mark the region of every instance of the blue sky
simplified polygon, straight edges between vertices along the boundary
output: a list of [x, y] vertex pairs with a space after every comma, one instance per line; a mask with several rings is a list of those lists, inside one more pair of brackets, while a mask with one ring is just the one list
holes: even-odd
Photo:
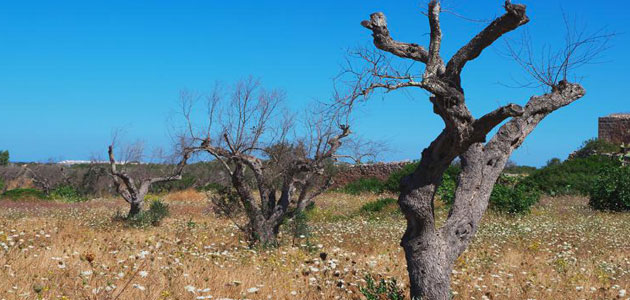
[[[285, 89], [291, 108], [300, 109], [313, 99], [325, 99], [331, 94], [332, 78], [338, 73], [347, 49], [371, 44], [370, 32], [358, 25], [373, 12], [382, 11], [387, 15], [393, 36], [400, 41], [428, 44], [426, 18], [420, 13], [427, 1], [379, 1], [369, 0], [329, 1], [0, 1], [0, 149], [9, 149], [13, 161], [44, 161], [48, 159], [88, 159], [92, 153], [105, 153], [113, 127], [129, 126], [127, 136], [142, 138], [150, 146], [168, 146], [168, 120], [176, 110], [178, 94], [182, 88], [207, 93], [215, 80], [230, 82], [249, 75], [261, 77], [265, 86]], [[611, 113], [630, 111], [625, 84], [630, 64], [624, 56], [630, 42], [628, 35], [630, 3], [623, 1], [611, 1], [595, 6], [592, 1], [524, 1], [531, 19], [527, 27], [536, 42], [558, 45], [563, 36], [562, 10], [594, 30], [602, 28], [619, 33], [600, 63], [579, 69], [580, 81], [588, 91], [586, 97], [548, 117], [512, 157], [517, 163], [540, 166], [553, 157], [564, 158], [585, 140], [597, 136], [597, 117]], [[441, 131], [443, 124], [432, 112], [425, 92], [413, 91], [376, 96], [361, 107], [352, 128], [361, 136], [387, 141], [392, 151], [381, 158], [385, 160], [418, 159], [423, 148]], [[541, 90], [508, 88], [498, 83], [512, 83], [511, 78], [520, 78], [522, 72], [514, 63], [500, 54], [505, 44], [500, 41], [467, 66], [462, 77], [468, 104], [476, 116], [508, 102], [522, 103]], [[443, 13], [443, 55], [446, 59], [485, 25]], [[462, 1], [446, 0], [442, 6], [472, 19], [489, 19], [502, 13], [502, 0]]]

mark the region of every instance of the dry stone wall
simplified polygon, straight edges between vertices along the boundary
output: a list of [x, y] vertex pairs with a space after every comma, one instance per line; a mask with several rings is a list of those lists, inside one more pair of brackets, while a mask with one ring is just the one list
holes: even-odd
[[401, 169], [406, 165], [412, 162], [409, 161], [402, 162], [378, 163], [371, 164], [351, 165], [339, 166], [339, 172], [335, 175], [334, 179], [336, 187], [343, 186], [349, 183], [357, 180], [361, 178], [376, 178], [382, 180], [386, 180], [390, 174]]

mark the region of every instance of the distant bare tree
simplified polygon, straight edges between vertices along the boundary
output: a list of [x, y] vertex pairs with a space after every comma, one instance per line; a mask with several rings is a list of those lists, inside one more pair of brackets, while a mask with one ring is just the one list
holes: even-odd
[[202, 149], [223, 165], [230, 178], [231, 187], [230, 196], [239, 200], [245, 212], [246, 224], [236, 224], [247, 233], [252, 244], [276, 245], [279, 228], [285, 219], [305, 208], [333, 183], [325, 168], [336, 159], [336, 153], [342, 145], [342, 141], [350, 134], [349, 125], [341, 124], [337, 115], [323, 110], [304, 118], [306, 135], [301, 138], [293, 137], [295, 124], [292, 114], [282, 110], [282, 103], [285, 97], [283, 92], [276, 90], [269, 91], [262, 88], [259, 81], [250, 77], [235, 84], [227, 95], [218, 86], [208, 98], [208, 116], [206, 125], [197, 127], [192, 123], [193, 103], [190, 93], [183, 93], [182, 110], [187, 122], [188, 136]]
[[[475, 119], [465, 103], [465, 97], [461, 82], [461, 74], [465, 65], [473, 60], [503, 35], [527, 23], [526, 6], [505, 1], [505, 13], [491, 22], [458, 51], [445, 63], [440, 54], [442, 35], [439, 17], [441, 10], [440, 1], [429, 1], [427, 14], [430, 31], [429, 49], [417, 44], [397, 41], [391, 38], [384, 13], [375, 13], [360, 24], [372, 32], [374, 45], [380, 50], [359, 50], [354, 54], [364, 64], [358, 68], [350, 64], [344, 74], [354, 80], [344, 80], [349, 90], [339, 101], [340, 105], [351, 109], [354, 103], [368, 97], [377, 89], [389, 91], [405, 88], [419, 88], [429, 92], [433, 110], [446, 123], [443, 131], [422, 153], [421, 159], [415, 172], [403, 179], [398, 203], [407, 220], [407, 227], [401, 242], [406, 257], [412, 299], [450, 299], [450, 276], [455, 261], [467, 247], [477, 230], [479, 222], [487, 207], [490, 194], [510, 155], [546, 116], [584, 96], [585, 92], [583, 86], [567, 81], [567, 73], [579, 65], [589, 61], [603, 49], [596, 45], [606, 40], [607, 36], [570, 35], [567, 47], [541, 65], [531, 65], [528, 56], [518, 60], [534, 78], [550, 90], [545, 94], [531, 97], [524, 107], [516, 104], [508, 104]], [[437, 187], [441, 184], [443, 174], [450, 164], [459, 156], [462, 168], [454, 200], [446, 221], [442, 226], [436, 227], [434, 204]], [[413, 63], [394, 67], [391, 55]], [[424, 64], [424, 71], [414, 73], [416, 64]], [[488, 138], [488, 134], [499, 125], [497, 134]]]
[[[164, 176], [144, 178], [136, 178], [123, 170], [119, 170], [114, 154], [114, 146], [116, 142], [116, 135], [112, 143], [108, 148], [108, 154], [110, 166], [110, 172], [118, 192], [130, 205], [130, 209], [128, 215], [130, 217], [136, 215], [142, 211], [144, 198], [148, 192], [151, 185], [156, 183], [177, 180], [181, 179], [183, 170], [188, 160], [194, 151], [194, 149], [186, 147], [182, 143], [181, 149], [176, 156], [180, 157], [179, 162], [175, 165], [170, 173]], [[125, 159], [122, 163], [136, 162], [140, 162], [143, 150], [142, 143], [136, 143], [123, 149]]]
[[64, 185], [71, 185], [70, 182], [72, 174], [70, 167], [53, 163], [47, 163], [45, 164], [39, 164], [25, 165], [22, 167], [24, 175], [31, 179], [32, 183], [38, 188], [42, 190], [48, 196], [54, 189]]

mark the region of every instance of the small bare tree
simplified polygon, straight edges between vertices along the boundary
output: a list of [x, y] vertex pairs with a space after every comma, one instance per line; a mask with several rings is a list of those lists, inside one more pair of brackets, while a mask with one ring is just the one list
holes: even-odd
[[[397, 41], [391, 37], [384, 13], [375, 13], [360, 24], [372, 32], [374, 45], [382, 51], [362, 50], [355, 53], [365, 67], [358, 69], [350, 64], [344, 75], [352, 77], [347, 96], [341, 98], [340, 105], [351, 108], [355, 101], [363, 99], [378, 89], [389, 91], [405, 88], [420, 88], [429, 92], [433, 110], [446, 123], [443, 131], [422, 153], [421, 159], [414, 173], [403, 179], [398, 203], [407, 220], [407, 227], [401, 242], [405, 254], [413, 299], [450, 299], [450, 275], [455, 261], [467, 247], [478, 228], [479, 222], [487, 207], [490, 194], [496, 181], [512, 153], [547, 115], [585, 95], [583, 86], [567, 81], [567, 72], [590, 59], [603, 48], [594, 46], [608, 37], [569, 35], [567, 48], [552, 56], [544, 66], [535, 65], [529, 57], [517, 60], [537, 80], [550, 88], [546, 94], [531, 97], [524, 107], [516, 104], [508, 104], [477, 118], [473, 117], [465, 102], [465, 95], [461, 83], [461, 74], [466, 64], [473, 60], [503, 35], [527, 23], [526, 6], [505, 1], [505, 13], [495, 19], [461, 48], [445, 63], [440, 54], [442, 35], [439, 18], [441, 10], [440, 1], [429, 1], [427, 14], [430, 30], [429, 49], [417, 44]], [[462, 168], [454, 200], [446, 221], [441, 227], [435, 227], [434, 202], [437, 187], [441, 184], [443, 174], [450, 164], [459, 156]], [[414, 73], [414, 66], [403, 68], [393, 66], [391, 55], [426, 66], [423, 72]], [[488, 139], [488, 135], [496, 126], [500, 126], [496, 134]]]
[[[110, 166], [110, 174], [112, 177], [115, 185], [118, 192], [130, 206], [128, 217], [134, 216], [142, 211], [144, 199], [152, 184], [169, 181], [177, 180], [181, 179], [183, 170], [188, 160], [194, 151], [194, 149], [182, 146], [180, 153], [175, 156], [181, 157], [179, 161], [173, 168], [170, 173], [164, 176], [145, 178], [139, 178], [130, 174], [124, 170], [119, 170], [117, 165], [120, 163], [115, 160], [114, 151], [116, 138], [115, 136], [112, 143], [108, 148], [108, 154]], [[125, 160], [121, 163], [140, 162], [142, 156], [143, 148], [141, 143], [136, 143], [123, 149]]]
[[285, 219], [305, 208], [332, 184], [332, 179], [326, 172], [326, 166], [334, 160], [343, 140], [350, 134], [349, 125], [339, 124], [337, 116], [323, 113], [306, 118], [305, 126], [306, 138], [294, 138], [293, 133], [296, 125], [291, 114], [280, 109], [285, 97], [283, 92], [277, 90], [267, 91], [262, 88], [258, 80], [250, 78], [236, 83], [226, 96], [218, 86], [207, 99], [208, 117], [206, 126], [194, 127], [192, 120], [194, 97], [189, 93], [183, 93], [182, 110], [187, 122], [188, 136], [203, 150], [221, 163], [230, 177], [232, 196], [238, 199], [244, 209], [246, 217], [246, 224], [236, 224], [248, 234], [251, 244], [276, 245], [279, 228]]

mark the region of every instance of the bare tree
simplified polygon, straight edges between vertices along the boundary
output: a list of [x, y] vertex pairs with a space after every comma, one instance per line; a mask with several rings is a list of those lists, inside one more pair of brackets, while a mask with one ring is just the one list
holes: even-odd
[[[401, 242], [405, 254], [413, 299], [450, 299], [450, 275], [455, 261], [468, 246], [488, 205], [488, 200], [496, 181], [512, 153], [545, 117], [554, 111], [584, 96], [585, 90], [581, 85], [567, 81], [566, 74], [577, 65], [592, 58], [591, 53], [599, 51], [597, 47], [587, 48], [587, 53], [576, 57], [576, 47], [593, 44], [573, 39], [580, 36], [572, 36], [570, 45], [550, 62], [560, 62], [558, 67], [529, 68], [535, 79], [551, 87], [547, 93], [531, 97], [524, 107], [516, 104], [508, 104], [477, 118], [473, 117], [465, 102], [465, 97], [461, 82], [461, 74], [466, 64], [478, 57], [484, 50], [505, 34], [529, 22], [525, 5], [504, 2], [505, 13], [491, 22], [458, 51], [445, 63], [440, 54], [442, 35], [439, 18], [441, 10], [439, 1], [429, 1], [427, 15], [430, 28], [429, 49], [417, 44], [397, 41], [391, 37], [384, 13], [375, 13], [360, 24], [372, 32], [374, 45], [382, 51], [357, 51], [356, 56], [365, 63], [361, 69], [350, 64], [344, 74], [355, 79], [350, 81], [349, 90], [345, 97], [340, 97], [340, 105], [350, 109], [355, 102], [366, 98], [378, 88], [386, 92], [409, 87], [422, 89], [429, 92], [434, 112], [441, 117], [445, 124], [443, 131], [422, 153], [421, 159], [415, 172], [402, 180], [398, 202], [407, 220], [407, 227]], [[454, 201], [445, 223], [438, 228], [435, 221], [434, 204], [436, 189], [441, 183], [444, 171], [459, 156], [462, 168]], [[393, 65], [391, 55], [413, 63], [401, 68]], [[424, 64], [425, 70], [414, 74], [415, 64]], [[486, 137], [496, 126], [501, 126], [494, 136]]]
[[[112, 143], [108, 148], [108, 154], [110, 166], [110, 172], [118, 192], [122, 196], [124, 200], [130, 204], [129, 217], [136, 215], [142, 211], [144, 199], [151, 185], [156, 183], [177, 180], [181, 179], [183, 170], [188, 160], [194, 151], [194, 149], [181, 145], [181, 151], [176, 155], [180, 157], [179, 162], [175, 165], [170, 173], [164, 176], [145, 178], [139, 178], [130, 174], [124, 170], [118, 170], [118, 163], [115, 158], [114, 153], [116, 138], [115, 136]], [[143, 148], [141, 143], [136, 143], [128, 147], [124, 147], [123, 154], [125, 159], [122, 163], [139, 162], [142, 156]]]
[[237, 82], [227, 95], [218, 86], [208, 98], [208, 117], [204, 126], [195, 126], [191, 120], [194, 112], [191, 95], [185, 92], [182, 102], [183, 114], [187, 122], [188, 136], [203, 150], [221, 163], [230, 177], [231, 195], [239, 200], [246, 214], [246, 224], [236, 224], [248, 234], [251, 244], [276, 245], [279, 228], [285, 219], [305, 208], [332, 184], [332, 180], [325, 171], [327, 164], [334, 160], [343, 139], [350, 134], [349, 125], [339, 124], [337, 116], [322, 113], [306, 118], [305, 125], [306, 137], [300, 138], [294, 137], [296, 123], [292, 114], [282, 110], [282, 103], [285, 97], [283, 92], [276, 90], [267, 91], [261, 87], [258, 80], [250, 78]]

